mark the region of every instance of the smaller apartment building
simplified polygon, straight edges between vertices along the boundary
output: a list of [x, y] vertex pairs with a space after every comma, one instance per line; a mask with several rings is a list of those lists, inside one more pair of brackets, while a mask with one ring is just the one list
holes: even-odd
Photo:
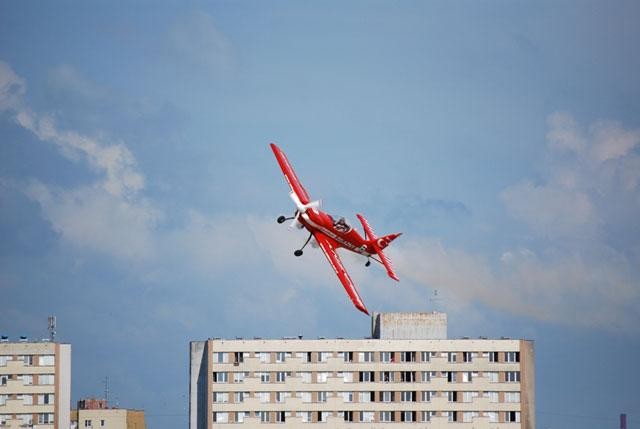
[[91, 399], [78, 400], [77, 409], [71, 411], [71, 429], [83, 428], [100, 429], [146, 429], [145, 418], [144, 411], [118, 408], [110, 408], [106, 400], [102, 399]]
[[535, 429], [535, 403], [533, 342], [526, 340], [498, 339], [446, 339], [446, 315], [441, 313], [384, 313], [373, 316], [373, 338], [361, 339], [213, 339], [191, 342], [190, 403], [190, 429], [208, 429], [219, 427], [265, 428], [272, 424], [290, 428], [311, 425], [329, 429], [356, 428], [380, 428], [399, 429], [418, 428]]
[[24, 340], [17, 342], [10, 342], [4, 338], [0, 343], [0, 428], [67, 429], [70, 423], [71, 345], [49, 342], [36, 342]]

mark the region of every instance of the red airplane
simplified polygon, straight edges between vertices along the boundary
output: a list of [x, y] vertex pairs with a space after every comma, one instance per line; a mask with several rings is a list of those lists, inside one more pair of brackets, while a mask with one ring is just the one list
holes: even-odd
[[303, 254], [303, 250], [313, 236], [325, 255], [340, 280], [351, 300], [357, 309], [368, 315], [369, 313], [362, 300], [355, 285], [345, 269], [336, 251], [340, 247], [367, 257], [366, 266], [370, 266], [370, 258], [384, 266], [392, 279], [399, 281], [391, 265], [390, 261], [382, 251], [402, 233], [391, 234], [381, 237], [377, 237], [367, 221], [360, 213], [356, 215], [363, 227], [365, 236], [364, 238], [342, 218], [335, 219], [326, 213], [319, 210], [320, 202], [311, 200], [307, 192], [296, 175], [284, 152], [274, 144], [270, 145], [287, 182], [291, 189], [290, 196], [297, 207], [293, 217], [278, 216], [277, 222], [281, 224], [287, 220], [293, 220], [290, 227], [305, 228], [311, 233], [301, 249], [295, 250], [294, 255], [298, 257]]

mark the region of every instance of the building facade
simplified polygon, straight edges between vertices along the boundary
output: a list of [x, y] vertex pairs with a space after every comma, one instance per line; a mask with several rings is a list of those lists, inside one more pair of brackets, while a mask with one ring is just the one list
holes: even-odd
[[362, 339], [249, 339], [193, 341], [190, 345], [190, 429], [206, 429], [240, 424], [248, 428], [277, 424], [281, 427], [296, 427], [307, 424], [318, 424], [327, 429], [350, 428], [461, 428], [488, 429], [535, 428], [535, 379], [533, 341], [498, 339], [446, 339], [446, 315], [439, 313], [382, 313], [372, 317], [372, 338]]
[[78, 401], [77, 409], [71, 411], [71, 429], [81, 428], [104, 429], [146, 429], [144, 411], [118, 408], [110, 408], [106, 400], [101, 399], [90, 398]]
[[0, 343], [0, 427], [4, 428], [69, 429], [70, 419], [71, 359], [71, 345], [49, 342], [32, 342], [25, 340], [10, 342], [4, 339]]

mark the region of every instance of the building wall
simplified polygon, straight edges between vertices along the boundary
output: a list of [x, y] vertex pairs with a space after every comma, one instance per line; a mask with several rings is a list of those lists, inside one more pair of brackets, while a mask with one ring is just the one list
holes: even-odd
[[[249, 412], [249, 416], [243, 418], [242, 428], [265, 427], [256, 412], [267, 414], [270, 421], [284, 427], [298, 427], [310, 411], [311, 424], [318, 421], [318, 412], [330, 413], [322, 427], [329, 429], [354, 427], [406, 428], [409, 423], [401, 421], [406, 412], [415, 413], [416, 421], [411, 427], [452, 428], [448, 413], [454, 411], [458, 421], [454, 427], [467, 428], [534, 428], [533, 344], [529, 341], [513, 340], [433, 340], [364, 339], [360, 340], [329, 339], [315, 340], [280, 340], [210, 340], [191, 347], [191, 429], [209, 428], [236, 424], [237, 413]], [[359, 423], [361, 413], [374, 412], [373, 423]], [[380, 392], [395, 392], [393, 402], [380, 402]], [[402, 392], [415, 392], [415, 400], [401, 402]], [[392, 372], [395, 382], [381, 380], [381, 372]], [[403, 352], [415, 352], [415, 361], [403, 361]], [[437, 412], [428, 422], [422, 422], [422, 412]], [[277, 403], [278, 392], [289, 392], [291, 397]], [[373, 381], [360, 381], [360, 373], [372, 373]], [[249, 398], [236, 402], [237, 392], [249, 392]], [[342, 412], [352, 412], [354, 421], [345, 423]], [[429, 401], [422, 401], [422, 392], [436, 392]], [[386, 416], [393, 416], [394, 422], [381, 422], [382, 412], [387, 412]], [[344, 392], [353, 392], [353, 402], [344, 402]], [[374, 392], [374, 402], [365, 401], [365, 392]], [[345, 362], [343, 352], [353, 353], [353, 362]], [[208, 368], [206, 384], [201, 381], [202, 368]], [[400, 381], [404, 375], [413, 374], [415, 381]], [[344, 372], [353, 374], [353, 382], [345, 382]], [[318, 373], [328, 373], [326, 381], [317, 381]], [[507, 362], [507, 353], [518, 358], [519, 362]], [[246, 373], [242, 382], [234, 382], [234, 376]], [[470, 363], [465, 361], [465, 353], [475, 353]], [[429, 361], [422, 361], [422, 352], [429, 352]], [[508, 398], [513, 399], [516, 394], [520, 395], [518, 402], [506, 402]], [[325, 362], [320, 362], [320, 352], [328, 354]], [[263, 382], [261, 373], [268, 373], [269, 382]], [[477, 392], [477, 398], [465, 398], [470, 392]], [[227, 382], [218, 382], [213, 377], [222, 378], [225, 373]], [[285, 353], [284, 362], [279, 362], [279, 352]], [[228, 423], [214, 422], [214, 412], [216, 420], [226, 418]], [[371, 352], [372, 362], [361, 361], [370, 357], [364, 352]], [[276, 382], [280, 374], [284, 373], [284, 382]], [[390, 361], [382, 363], [382, 351]], [[509, 381], [516, 373], [521, 381]], [[465, 374], [472, 374], [469, 382], [464, 381]], [[213, 402], [219, 392], [222, 402]], [[517, 418], [519, 422], [507, 422], [507, 418]], [[311, 381], [305, 382], [306, 373], [310, 373]], [[428, 373], [428, 380], [423, 381], [423, 373]], [[471, 417], [470, 412], [479, 412], [478, 416]], [[284, 423], [276, 421], [284, 414]], [[490, 361], [493, 356], [498, 358], [496, 362]], [[484, 412], [495, 412], [491, 417]], [[489, 421], [496, 416], [497, 422]], [[198, 377], [193, 376], [198, 369]]]
[[68, 429], [70, 422], [70, 373], [71, 345], [43, 342], [39, 343], [29, 342], [0, 342], [0, 376], [4, 381], [0, 383], [0, 423], [4, 422], [7, 427], [19, 427], [23, 424], [32, 424], [35, 429]]
[[133, 410], [114, 408], [104, 408], [100, 409], [81, 409], [72, 411], [73, 421], [76, 424], [72, 427], [81, 428], [103, 429], [146, 429], [144, 411], [138, 410]]

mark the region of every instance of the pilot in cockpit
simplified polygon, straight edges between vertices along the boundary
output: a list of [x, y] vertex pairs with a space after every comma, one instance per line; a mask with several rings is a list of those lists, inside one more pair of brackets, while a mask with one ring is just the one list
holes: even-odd
[[344, 217], [340, 217], [337, 221], [335, 221], [333, 226], [336, 230], [345, 233], [343, 232], [348, 232], [349, 228], [349, 226], [346, 221]]

